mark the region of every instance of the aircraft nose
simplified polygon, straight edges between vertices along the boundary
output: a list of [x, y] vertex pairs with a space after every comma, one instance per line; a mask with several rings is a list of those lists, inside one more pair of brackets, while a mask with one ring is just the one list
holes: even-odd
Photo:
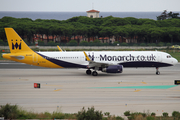
[[178, 60], [174, 58], [173, 60], [173, 64], [177, 64], [178, 62]]

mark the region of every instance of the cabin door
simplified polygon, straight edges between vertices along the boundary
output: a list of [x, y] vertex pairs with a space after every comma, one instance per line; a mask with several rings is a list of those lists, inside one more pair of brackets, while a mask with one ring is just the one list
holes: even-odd
[[157, 60], [158, 62], [162, 62], [162, 60], [161, 53], [157, 53]]

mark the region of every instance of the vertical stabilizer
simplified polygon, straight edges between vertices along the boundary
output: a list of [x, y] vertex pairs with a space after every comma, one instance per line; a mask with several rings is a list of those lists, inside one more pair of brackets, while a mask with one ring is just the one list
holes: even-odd
[[5, 28], [5, 32], [6, 32], [7, 39], [9, 46], [10, 52], [13, 53], [23, 52], [28, 51], [32, 51], [22, 39], [15, 31], [13, 28]]

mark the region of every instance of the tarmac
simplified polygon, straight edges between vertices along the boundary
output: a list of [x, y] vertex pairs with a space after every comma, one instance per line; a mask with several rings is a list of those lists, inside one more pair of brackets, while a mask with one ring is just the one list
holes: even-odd
[[[24, 109], [30, 111], [39, 112], [52, 112], [58, 110], [64, 113], [76, 113], [84, 107], [86, 108], [94, 106], [95, 110], [99, 110], [103, 112], [110, 112], [111, 115], [116, 115], [123, 116], [124, 112], [128, 110], [132, 112], [141, 112], [150, 113], [154, 112], [157, 115], [162, 115], [163, 112], [168, 112], [170, 116], [173, 111], [180, 111], [180, 85], [174, 85], [174, 80], [180, 80], [180, 63], [172, 67], [160, 68], [161, 75], [156, 75], [155, 72], [156, 72], [155, 68], [124, 68], [123, 73], [117, 74], [110, 74], [99, 72], [98, 71], [99, 75], [97, 76], [86, 75], [85, 70], [83, 69], [50, 69], [35, 67], [29, 65], [13, 62], [0, 62], [0, 105], [4, 105], [7, 103], [14, 104], [18, 105]], [[34, 88], [34, 83], [40, 83], [41, 88]]]

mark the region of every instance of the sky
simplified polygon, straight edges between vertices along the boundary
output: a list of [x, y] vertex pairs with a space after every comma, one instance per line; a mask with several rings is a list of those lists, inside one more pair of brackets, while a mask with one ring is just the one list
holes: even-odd
[[93, 9], [97, 10], [101, 12], [161, 12], [165, 10], [174, 12], [175, 11], [180, 11], [180, 0], [0, 0], [0, 11], [22, 11], [41, 12], [82, 12], [87, 11]]

